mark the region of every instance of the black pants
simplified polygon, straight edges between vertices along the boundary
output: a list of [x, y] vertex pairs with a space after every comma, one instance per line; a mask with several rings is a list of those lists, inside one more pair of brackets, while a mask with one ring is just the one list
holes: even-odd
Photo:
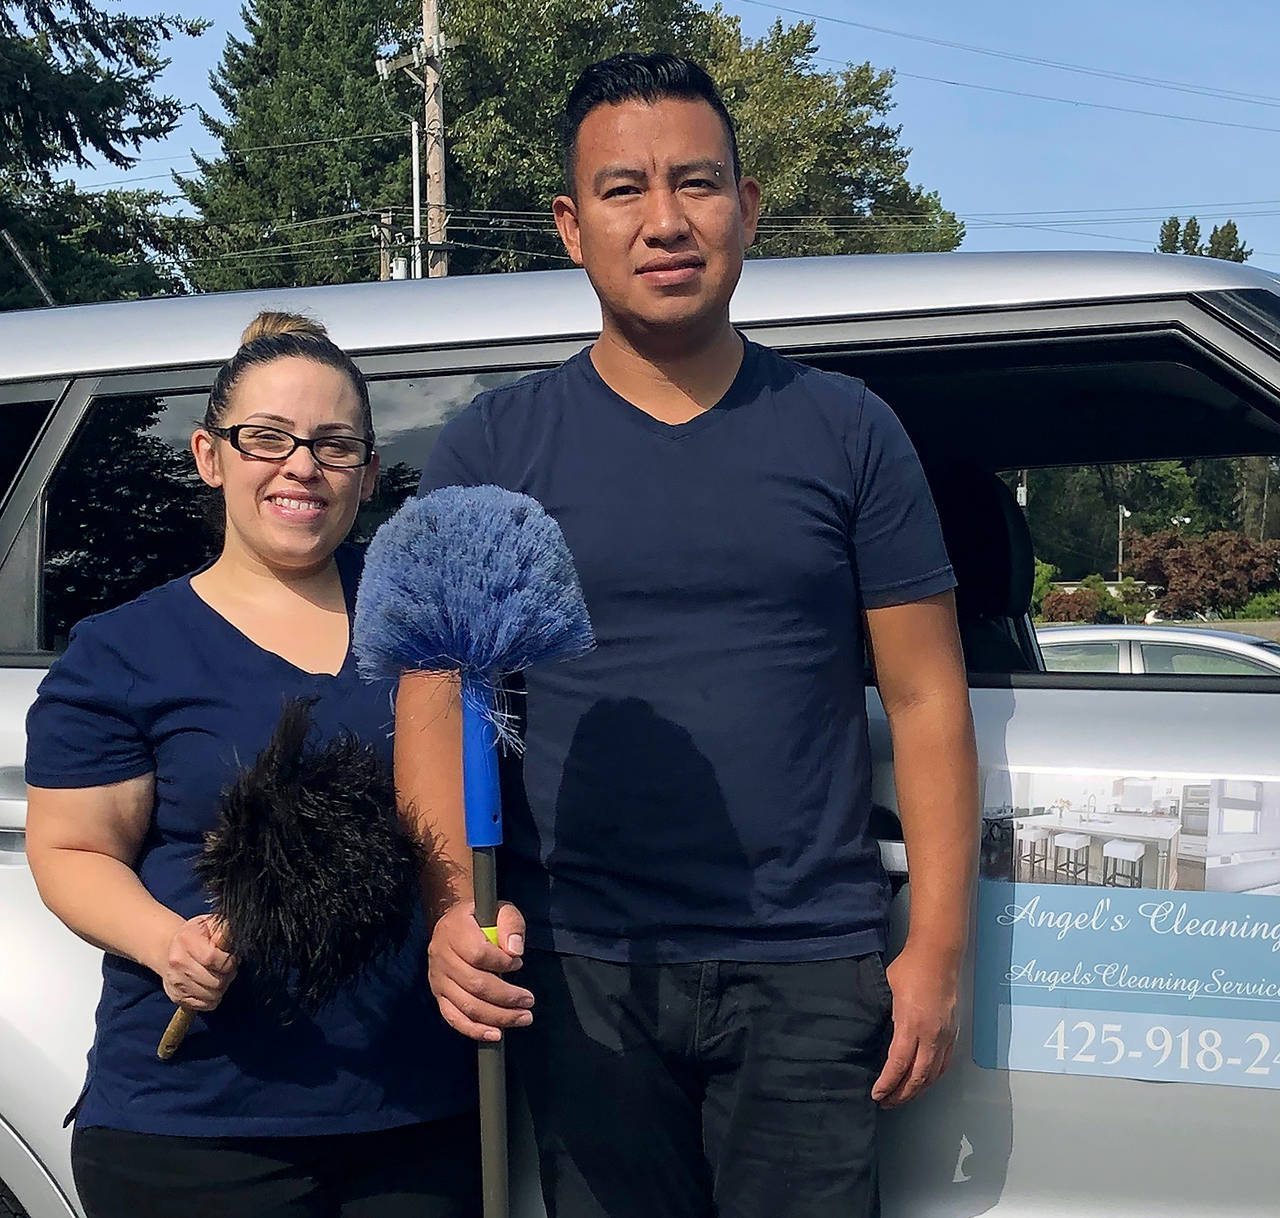
[[628, 965], [530, 950], [518, 980], [536, 995], [533, 1025], [508, 1035], [508, 1048], [529, 1097], [549, 1218], [870, 1218], [879, 1214], [876, 1138], [878, 1110], [869, 1093], [883, 1065], [890, 1035], [891, 996], [880, 955], [811, 963]]
[[87, 1218], [475, 1218], [479, 1213], [478, 1126], [473, 1115], [375, 1132], [304, 1137], [185, 1137], [137, 1133], [94, 1127], [74, 1130], [71, 1151], [75, 1183]]

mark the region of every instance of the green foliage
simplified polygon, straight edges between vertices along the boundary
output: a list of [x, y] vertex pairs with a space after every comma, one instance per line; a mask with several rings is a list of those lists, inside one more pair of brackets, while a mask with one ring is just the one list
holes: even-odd
[[[571, 84], [587, 63], [626, 49], [669, 50], [700, 60], [716, 79], [738, 124], [744, 168], [761, 178], [768, 213], [756, 252], [773, 254], [953, 249], [964, 228], [933, 194], [910, 182], [899, 127], [890, 123], [892, 75], [864, 64], [833, 72], [818, 70], [812, 23], [775, 24], [759, 39], [744, 38], [737, 17], [687, 0], [550, 0], [531, 6], [511, 0], [442, 0], [441, 28], [461, 45], [447, 52], [443, 69], [448, 193], [452, 273], [568, 265], [548, 209], [563, 186], [557, 117]], [[250, 0], [244, 40], [231, 39], [213, 82], [229, 120], [203, 119], [225, 150], [182, 187], [201, 218], [187, 240], [192, 280], [205, 289], [372, 279], [376, 260], [367, 212], [394, 207], [396, 228], [407, 229], [410, 189], [407, 139], [375, 140], [257, 153], [251, 147], [399, 128], [421, 111], [421, 95], [403, 75], [380, 86], [371, 68], [376, 48], [406, 49], [419, 37], [417, 6], [354, 0], [336, 9], [317, 0]]]
[[1058, 568], [1036, 557], [1030, 612], [1033, 618], [1040, 618], [1045, 598], [1052, 589], [1054, 581], [1059, 573]]
[[[1251, 532], [1260, 532], [1265, 470], [1251, 472], [1247, 499], [1243, 491], [1247, 459], [1192, 459], [1105, 466], [1083, 466], [1036, 470], [1029, 472], [1027, 517], [1037, 556], [1059, 568], [1062, 578], [1074, 580], [1093, 570], [1114, 574], [1117, 555], [1118, 505], [1123, 504], [1133, 512], [1125, 527], [1126, 549], [1131, 531], [1153, 533], [1168, 529], [1176, 519], [1182, 531], [1192, 535], [1243, 529], [1247, 523]], [[1280, 502], [1267, 490], [1268, 518], [1280, 522]]]
[[1236, 619], [1253, 620], [1266, 620], [1280, 618], [1280, 589], [1273, 590], [1255, 595], [1248, 600], [1233, 615]]
[[[0, 227], [8, 229], [58, 303], [139, 297], [179, 289], [180, 279], [150, 259], [173, 251], [174, 224], [161, 213], [162, 196], [146, 191], [81, 192], [69, 183], [53, 180], [58, 167], [71, 163], [86, 168], [96, 156], [116, 167], [128, 167], [142, 144], [172, 132], [184, 108], [179, 101], [156, 92], [158, 76], [168, 62], [159, 51], [175, 35], [198, 35], [208, 23], [179, 17], [126, 15], [100, 8], [85, 0], [0, 0]], [[44, 301], [7, 247], [0, 247], [0, 310], [44, 305]]]
[[760, 40], [743, 39], [738, 19], [716, 10], [715, 36], [708, 65], [739, 128], [744, 170], [759, 178], [763, 187], [765, 212], [755, 254], [781, 256], [833, 253], [948, 251], [959, 246], [964, 228], [936, 194], [911, 183], [905, 175], [910, 149], [901, 145], [902, 126], [891, 123], [893, 74], [864, 63], [832, 72], [819, 70], [813, 60], [818, 51], [812, 23], [802, 22], [788, 28], [777, 20]]
[[1241, 242], [1235, 221], [1230, 220], [1213, 228], [1207, 244], [1202, 242], [1201, 228], [1196, 217], [1189, 217], [1184, 226], [1177, 216], [1172, 216], [1162, 223], [1156, 248], [1156, 252], [1201, 256], [1244, 263], [1254, 252]]
[[[199, 174], [178, 184], [201, 218], [185, 232], [185, 256], [190, 279], [201, 291], [330, 283], [377, 277], [377, 243], [371, 232], [371, 215], [387, 205], [405, 206], [410, 201], [409, 110], [419, 104], [402, 95], [408, 82], [391, 81], [385, 90], [373, 69], [378, 49], [399, 39], [393, 23], [405, 13], [364, 0], [336, 5], [318, 0], [250, 0], [242, 11], [247, 38], [229, 37], [211, 86], [229, 117], [224, 121], [202, 111], [202, 125], [222, 143], [223, 155], [212, 160], [197, 159]], [[348, 140], [343, 137], [389, 132], [384, 138]]]
[[[81, 192], [68, 182], [26, 187], [20, 205], [6, 205], [0, 193], [0, 227], [8, 228], [59, 304], [136, 298], [180, 291], [183, 283], [166, 263], [155, 261], [175, 250], [175, 222], [162, 212], [163, 196], [151, 191], [110, 191], [97, 194]], [[0, 248], [0, 310], [42, 306], [45, 302], [7, 248]]]
[[1239, 236], [1235, 222], [1229, 219], [1225, 224], [1212, 228], [1209, 241], [1204, 251], [1208, 257], [1242, 263], [1248, 259], [1253, 251], [1245, 247]]
[[1143, 586], [1131, 577], [1125, 577], [1121, 582], [1113, 599], [1117, 602], [1119, 618], [1127, 623], [1141, 623], [1155, 602], [1154, 592]]
[[178, 34], [196, 35], [208, 26], [206, 21], [165, 15], [135, 16], [98, 8], [87, 0], [0, 0], [0, 170], [17, 180], [32, 179], [48, 184], [50, 170], [68, 162], [87, 167], [95, 154], [117, 168], [127, 167], [142, 144], [171, 132], [184, 108], [177, 99], [156, 93], [157, 78], [168, 62], [160, 53], [161, 45]]

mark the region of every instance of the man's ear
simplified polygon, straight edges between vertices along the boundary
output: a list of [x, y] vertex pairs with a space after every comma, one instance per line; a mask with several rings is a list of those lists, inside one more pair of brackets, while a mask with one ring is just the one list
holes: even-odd
[[754, 242], [761, 209], [762, 191], [758, 180], [753, 177], [744, 177], [739, 181], [738, 192], [741, 212], [746, 238], [745, 244], [749, 246]]
[[578, 221], [578, 207], [576, 202], [570, 195], [560, 195], [555, 198], [552, 206], [556, 225], [567, 253], [576, 265], [582, 266], [580, 233]]

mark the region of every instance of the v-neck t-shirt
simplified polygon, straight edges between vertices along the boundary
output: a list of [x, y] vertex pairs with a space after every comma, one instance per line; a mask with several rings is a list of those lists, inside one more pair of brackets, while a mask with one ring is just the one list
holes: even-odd
[[[216, 826], [220, 794], [266, 745], [289, 698], [312, 698], [313, 741], [351, 731], [391, 763], [394, 681], [362, 682], [350, 648], [338, 674], [311, 674], [255, 643], [201, 598], [186, 575], [76, 626], [65, 653], [50, 668], [28, 717], [27, 782], [40, 787], [72, 788], [107, 785], [155, 772], [155, 808], [134, 868], [151, 896], [186, 919], [210, 911], [209, 899], [193, 871], [208, 832]], [[419, 915], [402, 949], [384, 954], [315, 1015], [296, 1014], [287, 1022], [255, 996], [251, 963], [244, 963], [216, 1010], [198, 1016], [174, 1059], [160, 1062], [155, 1049], [174, 1009], [152, 970], [107, 952], [85, 1087], [75, 1115], [78, 1125], [187, 1136], [282, 1136], [364, 1132], [453, 1115], [475, 1107], [474, 1051], [442, 1022], [426, 981], [426, 926]], [[344, 545], [336, 555], [351, 618], [362, 558], [361, 551]]]
[[504, 893], [523, 910], [530, 945], [606, 959], [645, 962], [717, 960], [782, 961], [838, 958], [883, 948], [889, 890], [870, 829], [871, 771], [863, 669], [862, 611], [919, 600], [955, 586], [935, 510], [916, 452], [892, 411], [859, 380], [803, 366], [747, 340], [740, 368], [721, 402], [682, 424], [664, 424], [605, 384], [586, 349], [560, 366], [483, 394], [444, 428], [423, 472], [421, 492], [452, 484], [494, 484], [533, 496], [559, 522], [574, 557], [598, 644], [591, 654], [528, 672], [523, 773], [507, 785]]

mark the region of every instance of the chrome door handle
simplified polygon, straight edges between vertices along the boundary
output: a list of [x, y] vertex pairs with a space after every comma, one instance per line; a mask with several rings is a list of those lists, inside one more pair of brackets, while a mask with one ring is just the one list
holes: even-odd
[[906, 876], [908, 872], [906, 848], [904, 842], [892, 840], [878, 840], [881, 863], [887, 873], [892, 876]]
[[26, 799], [0, 798], [0, 831], [9, 830], [21, 832], [25, 830], [27, 815], [27, 803]]

